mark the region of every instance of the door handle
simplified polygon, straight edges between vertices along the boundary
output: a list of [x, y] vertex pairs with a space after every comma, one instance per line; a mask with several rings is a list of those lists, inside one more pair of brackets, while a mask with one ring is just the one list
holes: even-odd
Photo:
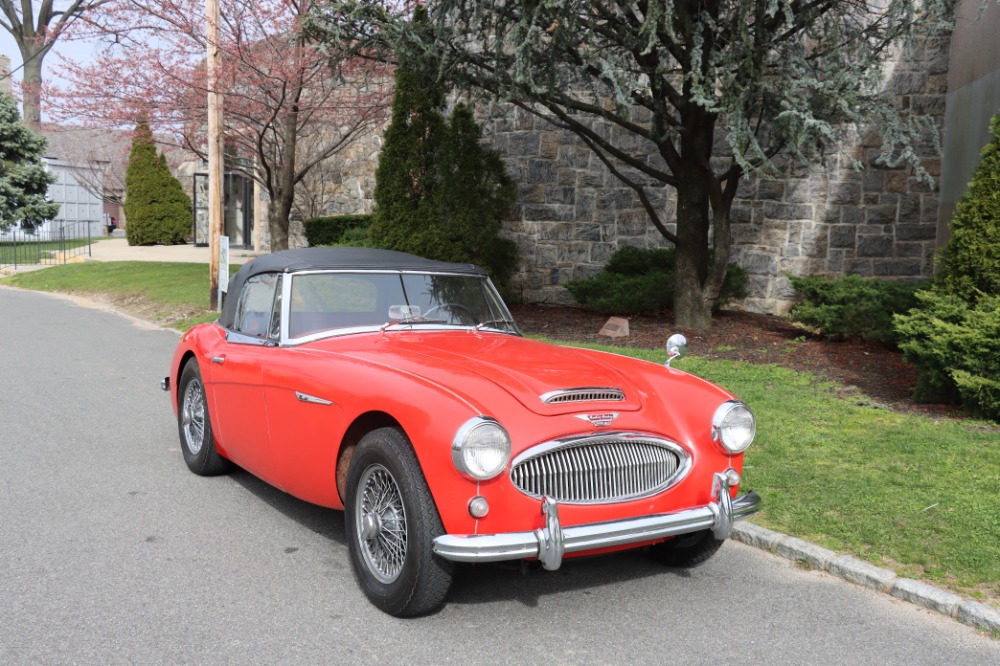
[[223, 364], [225, 360], [225, 356], [216, 356], [211, 358], [211, 362], [215, 364]]

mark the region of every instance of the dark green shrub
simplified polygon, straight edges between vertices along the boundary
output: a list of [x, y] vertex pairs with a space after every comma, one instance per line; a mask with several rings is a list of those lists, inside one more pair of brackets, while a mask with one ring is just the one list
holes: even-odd
[[990, 126], [991, 140], [982, 151], [981, 160], [966, 192], [958, 202], [950, 224], [950, 239], [939, 255], [938, 271], [935, 277], [935, 289], [958, 296], [968, 303], [974, 303], [981, 294], [1000, 294], [1000, 115], [993, 117]]
[[657, 312], [669, 308], [672, 302], [673, 286], [670, 277], [660, 271], [643, 275], [626, 275], [609, 272], [605, 270], [592, 278], [572, 281], [565, 285], [576, 300], [590, 309], [604, 315], [630, 315], [645, 312]]
[[[564, 285], [579, 303], [601, 314], [608, 315], [629, 315], [650, 312], [658, 312], [669, 308], [673, 302], [674, 286], [675, 248], [657, 248], [649, 249], [626, 246], [615, 252], [602, 272], [591, 278], [570, 281]], [[746, 294], [746, 274], [744, 269], [731, 263], [716, 307], [730, 300], [744, 298]]]
[[674, 270], [676, 250], [672, 248], [641, 248], [633, 246], [624, 246], [615, 252], [605, 267], [605, 271], [616, 274], [634, 276], [660, 272], [667, 274], [672, 274]]
[[[311, 247], [335, 245], [344, 243], [344, 236], [349, 232], [355, 232], [361, 230], [365, 239], [368, 234], [368, 228], [371, 224], [372, 216], [367, 214], [357, 214], [355, 215], [327, 216], [310, 218], [303, 222], [304, 231], [308, 242]], [[363, 236], [356, 233], [352, 233], [351, 238], [361, 238]]]
[[124, 204], [126, 220], [126, 235], [129, 245], [175, 244], [184, 242], [185, 238], [192, 233], [191, 201], [179, 182], [170, 172], [163, 155], [158, 156], [152, 134], [148, 125], [143, 119], [137, 123], [126, 171], [126, 198]]
[[977, 304], [971, 305], [958, 296], [933, 290], [916, 292], [919, 306], [905, 315], [896, 315], [896, 325], [901, 337], [900, 347], [906, 359], [921, 370], [914, 396], [918, 402], [941, 402], [964, 405], [973, 414], [1000, 421], [1000, 295], [981, 295]]
[[345, 230], [338, 243], [340, 245], [358, 247], [373, 247], [371, 243], [369, 231], [367, 226], [363, 227], [356, 227]]
[[866, 278], [856, 275], [849, 275], [836, 279], [820, 277], [803, 277], [787, 275], [802, 301], [791, 309], [789, 316], [792, 320], [818, 330], [822, 336], [832, 339], [860, 339], [894, 345], [898, 343], [898, 334], [894, 327], [893, 314], [907, 312], [918, 304], [914, 293], [926, 283], [919, 284]]

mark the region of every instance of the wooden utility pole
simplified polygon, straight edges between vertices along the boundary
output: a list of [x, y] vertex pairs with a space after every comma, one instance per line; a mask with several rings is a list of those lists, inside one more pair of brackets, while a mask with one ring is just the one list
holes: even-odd
[[[219, 0], [206, 0], [207, 28], [208, 125], [208, 210], [210, 269], [210, 307], [216, 311], [219, 307], [219, 262], [220, 238], [224, 221], [222, 206], [222, 176], [223, 172], [222, 127], [222, 96], [218, 89], [218, 73], [221, 63], [219, 44], [219, 35], [220, 13]], [[229, 275], [220, 278], [228, 281]]]

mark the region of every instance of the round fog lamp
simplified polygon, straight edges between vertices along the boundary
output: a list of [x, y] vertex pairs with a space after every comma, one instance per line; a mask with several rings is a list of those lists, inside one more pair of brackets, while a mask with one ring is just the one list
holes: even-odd
[[470, 515], [474, 518], [478, 519], [483, 518], [489, 513], [489, 505], [487, 499], [481, 496], [476, 496], [470, 500], [468, 507]]
[[730, 487], [738, 486], [741, 480], [741, 476], [735, 469], [729, 468], [724, 473], [726, 477]]
[[712, 439], [721, 444], [727, 452], [735, 454], [745, 451], [753, 441], [756, 427], [755, 418], [750, 408], [741, 402], [733, 400], [725, 402], [716, 410], [712, 420]]

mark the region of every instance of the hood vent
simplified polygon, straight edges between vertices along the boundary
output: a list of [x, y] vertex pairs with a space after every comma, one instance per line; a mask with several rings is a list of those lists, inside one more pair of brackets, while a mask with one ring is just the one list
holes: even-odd
[[619, 388], [600, 388], [586, 387], [553, 391], [539, 396], [544, 404], [558, 404], [588, 402], [619, 402], [625, 400], [625, 393]]

